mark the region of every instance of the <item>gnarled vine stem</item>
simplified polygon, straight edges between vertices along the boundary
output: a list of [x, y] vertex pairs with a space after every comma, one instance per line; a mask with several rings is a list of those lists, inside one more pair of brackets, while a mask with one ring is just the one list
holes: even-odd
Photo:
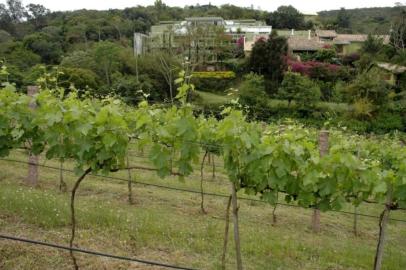
[[71, 193], [71, 200], [70, 204], [71, 216], [71, 236], [69, 244], [70, 249], [71, 247], [70, 254], [73, 264], [75, 270], [79, 269], [76, 258], [72, 250], [75, 237], [76, 227], [75, 204], [74, 206], [76, 192], [79, 187], [80, 184], [89, 173], [91, 173], [92, 169], [88, 168], [76, 181]]

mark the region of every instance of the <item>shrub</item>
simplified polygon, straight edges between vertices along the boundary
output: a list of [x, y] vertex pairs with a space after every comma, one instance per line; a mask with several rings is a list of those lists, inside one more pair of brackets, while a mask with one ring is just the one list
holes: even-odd
[[89, 70], [80, 68], [61, 68], [60, 71], [61, 72], [60, 77], [60, 84], [62, 87], [69, 88], [72, 83], [77, 89], [81, 90], [85, 90], [89, 88], [93, 90], [96, 90], [100, 84], [98, 83], [99, 79], [98, 77], [93, 71]]
[[248, 68], [248, 63], [246, 59], [244, 58], [240, 58], [242, 59], [228, 59], [226, 60], [222, 63], [225, 68], [225, 69], [230, 70], [239, 75], [245, 73], [247, 73], [246, 72]]
[[279, 98], [288, 100], [289, 105], [294, 100], [300, 107], [305, 108], [313, 106], [316, 102], [320, 100], [321, 95], [319, 86], [308, 78], [298, 73], [288, 71], [285, 75], [284, 79], [278, 91], [278, 96]]
[[346, 89], [347, 100], [350, 102], [354, 102], [357, 100], [364, 98], [370, 100], [372, 104], [377, 105], [381, 105], [387, 103], [389, 96], [390, 90], [389, 86], [386, 82], [381, 79], [382, 77], [379, 71], [371, 71], [369, 72], [365, 72], [357, 76], [356, 78]]
[[357, 100], [352, 104], [352, 114], [355, 118], [360, 119], [367, 119], [372, 117], [372, 113], [374, 112], [374, 106], [371, 101], [366, 98], [361, 98]]
[[378, 114], [374, 121], [371, 121], [371, 131], [373, 131], [377, 133], [386, 133], [391, 131], [398, 130], [404, 131], [403, 119], [402, 118], [400, 114], [385, 111]]
[[233, 71], [208, 71], [206, 72], [193, 72], [192, 76], [196, 78], [211, 79], [233, 79], [237, 76], [236, 75]]
[[269, 99], [265, 91], [265, 84], [264, 77], [254, 73], [250, 73], [244, 77], [244, 81], [242, 83], [240, 87], [240, 93], [239, 100], [241, 105], [250, 107], [252, 111], [263, 111], [267, 106]]
[[337, 54], [335, 50], [333, 49], [328, 48], [324, 48], [316, 52], [315, 56], [314, 54], [314, 59], [318, 61], [325, 62], [329, 62], [333, 61], [334, 60], [332, 59], [337, 57]]
[[221, 72], [218, 71], [214, 72], [194, 72], [192, 78], [192, 82], [195, 86], [197, 90], [211, 92], [223, 92], [229, 88], [234, 80], [236, 76], [233, 71], [229, 71]]
[[314, 61], [300, 62], [290, 60], [288, 63], [291, 71], [305, 75], [313, 79], [325, 81], [334, 81], [340, 78], [340, 76], [347, 76], [347, 74], [342, 72], [342, 67], [337, 65]]

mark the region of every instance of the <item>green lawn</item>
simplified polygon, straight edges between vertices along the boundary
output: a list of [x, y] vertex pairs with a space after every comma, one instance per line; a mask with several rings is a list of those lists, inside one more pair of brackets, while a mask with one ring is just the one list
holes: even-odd
[[[77, 198], [78, 226], [76, 242], [80, 247], [110, 253], [202, 269], [219, 269], [223, 238], [226, 199], [206, 196], [207, 216], [199, 213], [200, 195], [140, 185], [134, 185], [135, 205], [127, 205], [127, 183], [90, 176], [81, 185]], [[241, 235], [244, 269], [372, 269], [378, 226], [378, 220], [360, 216], [360, 237], [355, 237], [352, 232], [352, 215], [331, 212], [322, 214], [322, 232], [314, 235], [309, 228], [311, 210], [294, 207], [277, 206], [277, 225], [272, 225], [272, 207], [263, 203], [240, 200]], [[22, 184], [27, 172], [27, 166], [0, 160], [0, 233], [59, 243], [68, 245], [69, 229], [69, 195], [58, 191], [58, 171], [40, 168], [40, 186], [34, 189]], [[66, 252], [35, 246], [0, 240], [0, 269], [70, 269], [70, 258]], [[383, 270], [406, 269], [406, 223], [390, 222]], [[80, 269], [161, 269], [131, 263], [78, 254]], [[134, 176], [137, 181], [188, 189], [199, 190], [199, 171], [181, 183], [177, 178], [160, 179], [150, 172], [134, 171]], [[205, 191], [225, 194], [229, 194], [229, 186], [225, 176], [219, 167], [213, 180], [209, 164], [205, 170]], [[231, 229], [227, 265], [227, 269], [236, 269]], [[358, 211], [378, 216], [382, 208], [374, 205], [364, 205]], [[130, 158], [133, 164], [148, 164], [144, 158], [138, 156]], [[390, 217], [406, 220], [406, 212], [393, 212]], [[69, 173], [64, 173], [68, 186], [72, 187], [75, 177]], [[17, 151], [9, 158], [26, 160], [25, 155]], [[128, 172], [118, 172], [113, 175], [125, 179]], [[59, 166], [55, 161], [46, 161], [44, 165]], [[350, 206], [343, 210], [353, 211]], [[69, 169], [72, 164], [65, 164]]]
[[[195, 91], [200, 98], [195, 103], [199, 105], [220, 105], [229, 103], [232, 100], [238, 98], [238, 93], [233, 92], [229, 95], [225, 93], [224, 94], [199, 91]], [[348, 112], [349, 108], [349, 105], [345, 103], [321, 102], [320, 102], [315, 106], [324, 110], [329, 110], [341, 113]], [[269, 99], [268, 106], [271, 107], [278, 107], [287, 108], [288, 104], [287, 100]], [[292, 102], [291, 106], [294, 108], [296, 103]], [[265, 111], [268, 108], [264, 108]]]
[[201, 100], [196, 103], [214, 105], [220, 105], [225, 104], [236, 98], [236, 94], [230, 95], [225, 94], [223, 95], [213, 93], [200, 91], [196, 91], [196, 92], [201, 99]]

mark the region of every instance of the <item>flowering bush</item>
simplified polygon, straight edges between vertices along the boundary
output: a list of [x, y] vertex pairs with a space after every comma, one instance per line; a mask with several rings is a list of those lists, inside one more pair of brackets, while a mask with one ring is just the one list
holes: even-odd
[[326, 80], [330, 80], [337, 76], [341, 68], [340, 66], [333, 64], [326, 63], [314, 61], [300, 62], [288, 60], [288, 65], [291, 71], [307, 76], [313, 79]]

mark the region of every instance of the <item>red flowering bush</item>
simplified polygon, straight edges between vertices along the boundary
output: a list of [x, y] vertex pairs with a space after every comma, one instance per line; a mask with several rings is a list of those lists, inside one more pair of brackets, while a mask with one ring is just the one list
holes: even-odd
[[325, 80], [329, 80], [334, 79], [338, 75], [341, 68], [340, 66], [332, 64], [321, 62], [314, 61], [300, 62], [288, 60], [288, 65], [291, 71], [305, 75], [313, 79]]

